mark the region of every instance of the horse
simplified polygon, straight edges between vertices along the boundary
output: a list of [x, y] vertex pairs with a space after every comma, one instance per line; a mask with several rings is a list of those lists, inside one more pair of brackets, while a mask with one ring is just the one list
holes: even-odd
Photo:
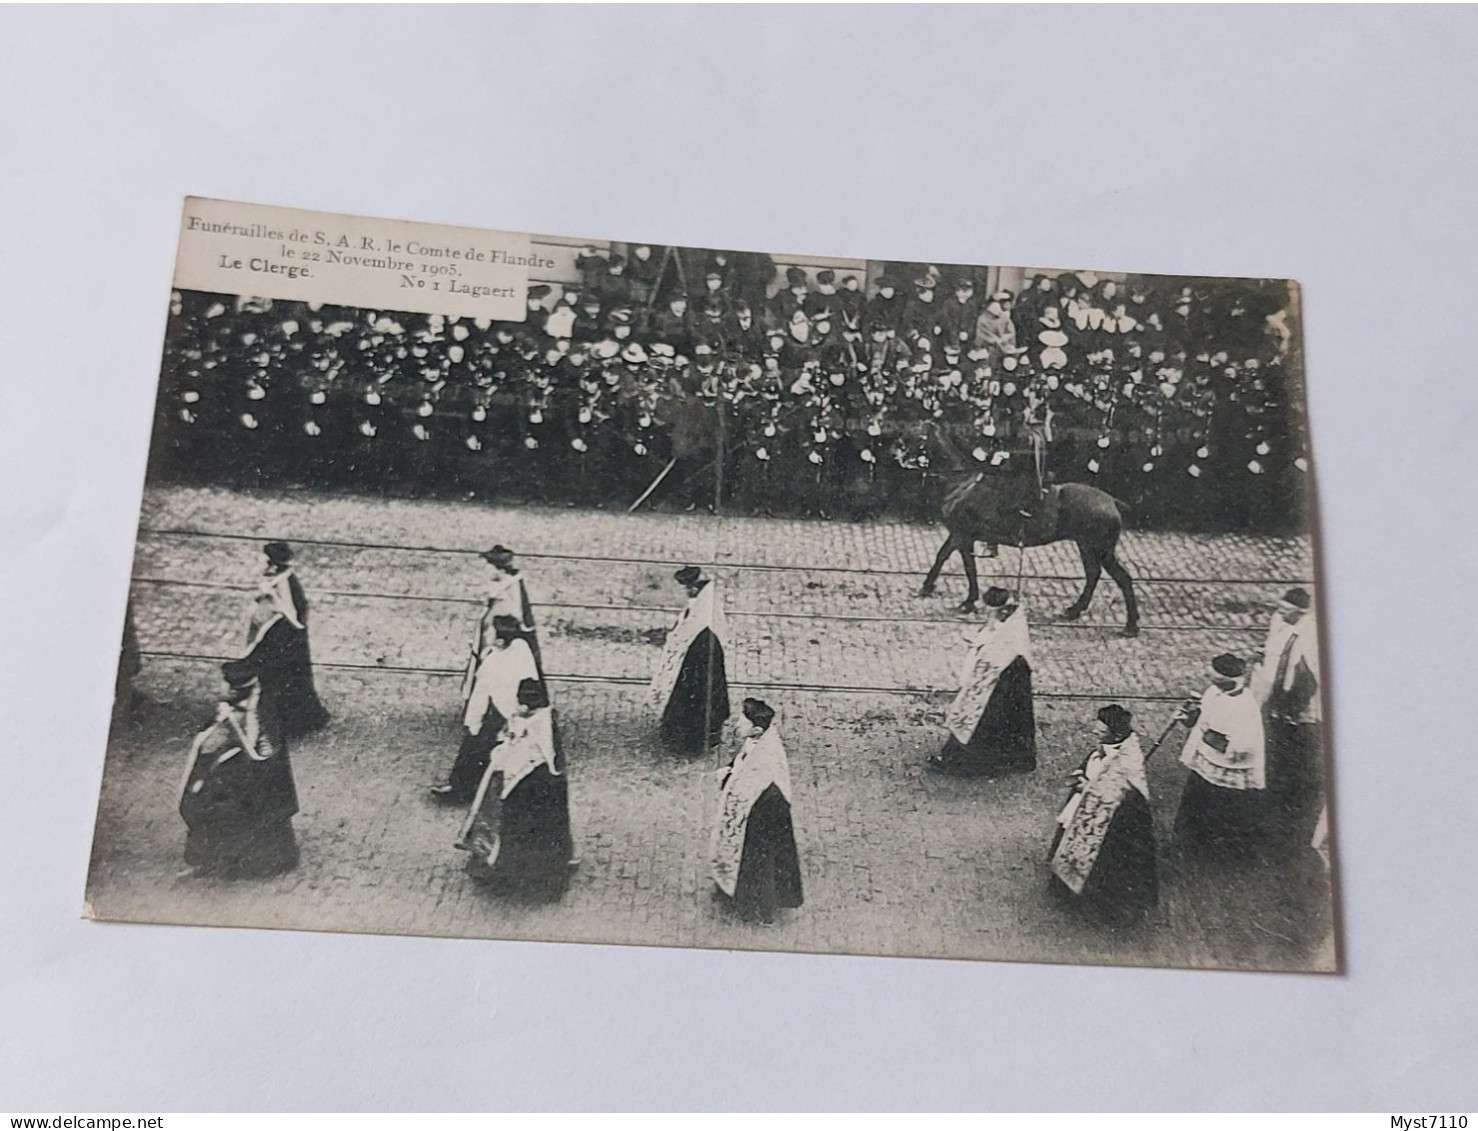
[[[1063, 620], [1078, 620], [1090, 605], [1102, 572], [1106, 571], [1122, 592], [1126, 605], [1125, 636], [1137, 636], [1140, 630], [1138, 606], [1131, 577], [1117, 557], [1117, 546], [1123, 527], [1120, 501], [1102, 490], [1086, 484], [1064, 483], [1047, 487], [1031, 515], [1001, 505], [1003, 490], [985, 471], [958, 470], [945, 475], [956, 480], [943, 501], [941, 519], [949, 532], [924, 580], [919, 597], [932, 597], [938, 577], [951, 553], [959, 552], [968, 583], [968, 594], [958, 611], [965, 613], [974, 612], [980, 596], [974, 548], [977, 541], [1023, 547], [1046, 545], [1067, 539], [1076, 543], [1086, 576], [1082, 594], [1062, 614]], [[935, 432], [949, 453], [959, 455], [936, 428]], [[1035, 481], [1028, 488], [1035, 495]], [[957, 458], [957, 468], [965, 462]]]

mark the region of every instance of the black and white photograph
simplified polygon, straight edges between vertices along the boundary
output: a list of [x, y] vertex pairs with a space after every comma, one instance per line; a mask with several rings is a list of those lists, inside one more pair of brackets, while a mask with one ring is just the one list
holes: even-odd
[[1478, 991], [1468, 707], [1478, 659], [1478, 382], [1466, 343], [1478, 256], [1478, 9], [1471, 5], [654, 4], [0, 5], [0, 291], [0, 529], [0, 1123], [193, 1131], [244, 1119], [487, 1122], [487, 1112], [958, 1112], [1208, 1123], [1230, 1113], [1394, 1131], [1471, 1127]]
[[[315, 227], [300, 214], [190, 199], [167, 319], [147, 475], [87, 890], [90, 917], [162, 923], [898, 956], [1295, 971], [1338, 969], [1298, 286], [1288, 281], [845, 258], [534, 236], [515, 255], [468, 240], [384, 237], [367, 221]], [[216, 278], [257, 287], [198, 290], [204, 239], [246, 241], [242, 257], [210, 248]], [[337, 269], [381, 281], [375, 305], [347, 304]], [[515, 285], [474, 282], [490, 257], [519, 276]]]

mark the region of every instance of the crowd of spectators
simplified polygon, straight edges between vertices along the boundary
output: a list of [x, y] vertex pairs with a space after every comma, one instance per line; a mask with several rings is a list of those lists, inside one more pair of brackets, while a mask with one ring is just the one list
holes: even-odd
[[161, 389], [154, 471], [175, 478], [242, 485], [285, 484], [626, 506], [674, 459], [653, 504], [823, 515], [928, 514], [944, 479], [962, 469], [1006, 475], [1023, 468], [1022, 439], [1028, 428], [1045, 437], [1048, 478], [1096, 483], [1131, 505], [1131, 520], [1206, 529], [1301, 526], [1307, 464], [1290, 289], [1275, 282], [1157, 277], [1104, 278], [1070, 273], [1027, 275], [1016, 292], [988, 286], [986, 269], [883, 262], [855, 271], [785, 266], [751, 253], [629, 246], [585, 249], [575, 260], [579, 279], [530, 287], [526, 321], [504, 322], [185, 292], [173, 294]]

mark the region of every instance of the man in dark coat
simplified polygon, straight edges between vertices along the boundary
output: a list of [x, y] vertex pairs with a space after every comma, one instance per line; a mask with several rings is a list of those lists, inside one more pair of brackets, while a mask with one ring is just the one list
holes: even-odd
[[728, 278], [729, 293], [733, 300], [747, 302], [755, 312], [762, 310], [768, 294], [768, 289], [777, 269], [773, 259], [768, 254], [747, 252], [730, 252], [728, 255], [731, 267]]
[[935, 279], [931, 275], [921, 274], [913, 280], [914, 293], [905, 305], [900, 336], [911, 345], [923, 339], [933, 344], [939, 333], [940, 304], [937, 300]]
[[804, 311], [809, 291], [806, 272], [798, 266], [792, 266], [786, 269], [787, 288], [778, 292], [768, 301], [766, 309], [768, 323], [771, 329], [784, 329], [790, 324], [796, 311]]
[[671, 345], [678, 354], [690, 357], [694, 343], [694, 325], [686, 294], [674, 291], [669, 297], [665, 308], [653, 312], [649, 323], [648, 336], [651, 342], [663, 342]]
[[719, 776], [719, 815], [710, 839], [711, 873], [720, 898], [727, 900], [741, 917], [772, 923], [777, 909], [801, 907], [803, 900], [801, 871], [791, 811], [792, 788], [784, 746], [774, 722], [776, 711], [760, 699], [746, 699], [741, 709], [748, 725], [740, 750]]
[[308, 601], [291, 565], [292, 549], [284, 542], [272, 542], [263, 546], [267, 564], [255, 600], [248, 631], [247, 652], [241, 661], [253, 676], [260, 679], [266, 708], [288, 739], [295, 739], [324, 727], [329, 717], [315, 691], [308, 632]]
[[968, 275], [962, 275], [956, 280], [952, 297], [943, 301], [937, 315], [943, 346], [968, 349], [974, 334], [979, 313], [979, 306], [975, 297], [973, 282]]
[[662, 656], [648, 693], [651, 705], [660, 712], [660, 732], [664, 743], [679, 753], [695, 756], [716, 745], [731, 711], [726, 674], [725, 655], [726, 632], [722, 601], [713, 582], [696, 566], [685, 566], [673, 575], [689, 597], [683, 612], [668, 634]]
[[875, 328], [881, 328], [894, 333], [900, 332], [902, 326], [904, 303], [897, 291], [897, 279], [893, 275], [885, 273], [878, 278], [876, 292], [866, 303], [864, 319], [866, 332], [870, 333]]
[[211, 725], [197, 735], [191, 749], [178, 807], [188, 831], [183, 855], [193, 874], [231, 879], [264, 878], [295, 869], [300, 859], [291, 820], [298, 810], [298, 800], [285, 739], [270, 701], [263, 702], [254, 669], [242, 661], [229, 661], [221, 668], [228, 688]]
[[664, 257], [664, 248], [643, 244], [628, 245], [628, 254], [624, 274], [628, 281], [630, 301], [641, 306], [649, 305], [653, 300]]

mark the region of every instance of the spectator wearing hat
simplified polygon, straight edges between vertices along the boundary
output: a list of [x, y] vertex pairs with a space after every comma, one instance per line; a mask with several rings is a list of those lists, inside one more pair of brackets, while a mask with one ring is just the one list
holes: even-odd
[[587, 351], [605, 335], [607, 327], [600, 295], [592, 291], [585, 291], [580, 297], [571, 331], [572, 347]]
[[943, 345], [957, 349], [968, 349], [975, 336], [980, 307], [975, 294], [974, 283], [969, 275], [961, 273], [954, 283], [952, 294], [940, 304], [937, 320]]
[[[494, 623], [497, 617], [509, 617], [518, 620], [520, 634], [529, 646], [540, 680], [544, 679], [541, 651], [534, 618], [525, 580], [517, 564], [515, 552], [500, 543], [480, 555], [487, 575], [486, 604], [474, 631], [470, 652], [473, 661], [485, 651], [490, 636], [495, 634]], [[473, 666], [470, 662], [466, 677], [468, 688], [474, 673]]]
[[896, 336], [901, 330], [905, 303], [899, 294], [897, 277], [889, 273], [884, 273], [877, 279], [876, 290], [865, 306], [865, 328], [869, 335], [877, 328]]
[[805, 306], [808, 317], [815, 321], [823, 319], [832, 322], [839, 322], [839, 298], [837, 289], [835, 272], [829, 269], [823, 269], [817, 272], [815, 279], [815, 287], [806, 295]]
[[1269, 838], [1280, 847], [1292, 851], [1310, 840], [1322, 800], [1323, 751], [1322, 747], [1317, 624], [1309, 592], [1301, 586], [1285, 591], [1270, 624], [1264, 648], [1253, 669], [1252, 688], [1263, 706], [1267, 747], [1267, 817]]
[[701, 345], [706, 345], [711, 353], [726, 352], [729, 310], [721, 296], [709, 294], [701, 300], [693, 328], [693, 337], [695, 349]]
[[676, 571], [674, 578], [687, 594], [686, 606], [669, 633], [649, 690], [649, 701], [660, 716], [660, 734], [664, 744], [680, 754], [697, 755], [716, 745], [731, 711], [725, 664], [727, 633], [722, 602], [715, 583], [691, 564]]
[[1211, 683], [1197, 705], [1188, 705], [1180, 714], [1190, 729], [1180, 760], [1189, 772], [1175, 820], [1176, 842], [1189, 857], [1232, 859], [1248, 855], [1256, 848], [1266, 779], [1265, 733], [1261, 707], [1248, 684], [1246, 662], [1232, 653], [1217, 655], [1210, 664]]
[[636, 311], [631, 304], [622, 302], [610, 306], [605, 321], [607, 330], [613, 340], [622, 346], [634, 340], [638, 323]]
[[434, 493], [440, 484], [440, 475], [450, 434], [440, 414], [440, 404], [448, 384], [441, 368], [426, 366], [420, 370], [419, 379], [414, 385], [407, 383], [403, 390], [406, 395], [401, 404], [402, 427], [408, 435], [405, 441], [405, 458], [402, 464], [401, 479], [412, 495]]
[[941, 334], [939, 322], [941, 305], [937, 300], [935, 279], [931, 274], [921, 273], [913, 279], [913, 293], [904, 308], [900, 335], [912, 346], [924, 339], [931, 343]]
[[1117, 703], [1100, 709], [1094, 723], [1096, 746], [1070, 778], [1072, 792], [1057, 818], [1057, 828], [1048, 854], [1052, 876], [1049, 882], [1055, 895], [1099, 921], [1124, 927], [1142, 918], [1157, 905], [1159, 888], [1155, 836], [1142, 748], [1130, 713]]
[[716, 253], [715, 259], [710, 261], [702, 281], [702, 293], [700, 297], [700, 306], [708, 300], [714, 300], [726, 313], [729, 305], [728, 278], [728, 265], [721, 253]]
[[756, 318], [752, 306], [746, 300], [740, 299], [734, 303], [729, 315], [725, 336], [730, 355], [735, 359], [757, 364], [761, 363], [766, 351], [767, 343], [764, 328]]
[[[480, 366], [474, 370], [471, 384], [463, 387], [458, 407], [461, 424], [461, 442], [466, 451], [474, 454], [487, 451], [502, 456], [500, 441], [506, 429], [506, 423], [496, 420], [497, 410], [495, 398], [499, 389], [506, 380], [506, 372]], [[470, 457], [464, 455], [457, 465], [457, 480], [459, 488], [474, 493], [482, 484], [479, 477], [470, 475], [471, 465], [467, 461]]]
[[575, 266], [580, 275], [582, 294], [600, 293], [608, 265], [606, 257], [598, 248], [592, 245], [587, 245], [575, 256]]
[[775, 721], [775, 710], [760, 699], [746, 698], [741, 706], [744, 719], [741, 745], [729, 765], [719, 771], [719, 814], [710, 839], [711, 874], [719, 894], [741, 917], [771, 923], [778, 908], [798, 908], [803, 902], [801, 871], [791, 811], [793, 793], [785, 748]]
[[992, 586], [984, 595], [984, 622], [964, 637], [968, 650], [960, 671], [961, 687], [946, 716], [948, 736], [943, 750], [928, 760], [929, 769], [950, 774], [974, 775], [1035, 770], [1036, 764], [1036, 740], [1027, 615], [1024, 605], [1012, 602], [1007, 590]]
[[731, 300], [747, 302], [757, 318], [761, 317], [770, 285], [776, 274], [776, 264], [768, 254], [752, 252], [726, 252], [730, 265], [728, 287]]
[[285, 542], [271, 542], [262, 547], [266, 563], [254, 600], [247, 630], [246, 651], [242, 661], [260, 681], [265, 708], [275, 719], [287, 739], [294, 740], [323, 727], [329, 720], [315, 690], [308, 634], [308, 600], [291, 565], [293, 553]]
[[694, 341], [694, 322], [687, 295], [679, 290], [669, 294], [665, 308], [653, 312], [648, 329], [649, 343], [659, 342], [671, 345], [678, 354], [691, 358]]
[[553, 292], [553, 287], [541, 283], [530, 286], [526, 293], [526, 320], [525, 325], [530, 332], [541, 337], [546, 335], [545, 325], [551, 311], [546, 304], [546, 300]]
[[571, 831], [565, 754], [556, 718], [544, 685], [536, 679], [523, 679], [517, 687], [515, 712], [508, 718], [471, 805], [456, 847], [470, 853], [466, 870], [495, 891], [527, 898], [555, 900], [567, 890], [570, 871], [575, 861]]
[[768, 322], [771, 328], [784, 329], [790, 324], [797, 310], [804, 313], [809, 292], [808, 279], [805, 271], [802, 267], [792, 265], [785, 270], [786, 286], [769, 299], [766, 309]]
[[633, 288], [626, 274], [626, 261], [622, 255], [613, 252], [607, 256], [605, 276], [596, 282], [595, 289], [606, 303], [631, 302], [633, 297]]
[[239, 659], [221, 666], [227, 688], [212, 723], [193, 739], [177, 808], [187, 827], [184, 856], [192, 874], [230, 879], [266, 878], [295, 869], [300, 859], [291, 819], [298, 811], [298, 800], [285, 737], [270, 702], [265, 699], [254, 667]]
[[986, 360], [994, 375], [1001, 371], [1001, 362], [1005, 356], [1013, 356], [1020, 352], [1011, 309], [1011, 292], [1000, 291], [993, 294], [976, 320], [974, 331], [974, 344], [977, 349], [986, 351]]
[[892, 331], [883, 323], [870, 323], [868, 329], [868, 340], [864, 346], [862, 359], [867, 369], [869, 392], [873, 394], [878, 405], [882, 406], [889, 395], [889, 386], [897, 380], [897, 375], [911, 363], [912, 354], [908, 346], [893, 335]]
[[842, 333], [848, 340], [860, 341], [863, 335], [863, 319], [865, 300], [858, 275], [848, 274], [843, 277], [836, 299], [836, 305]]
[[1018, 342], [1028, 342], [1034, 339], [1039, 327], [1039, 321], [1047, 305], [1056, 305], [1058, 296], [1055, 281], [1050, 275], [1034, 274], [1023, 286], [1010, 311], [1015, 331], [1015, 337]]
[[628, 244], [627, 248], [626, 263], [624, 271], [629, 291], [626, 299], [640, 306], [650, 305], [654, 298], [659, 274], [662, 267], [665, 248], [644, 244]]
[[493, 615], [491, 636], [479, 631], [478, 652], [472, 656], [463, 685], [462, 738], [457, 756], [446, 782], [432, 787], [431, 793], [440, 801], [467, 804], [473, 800], [488, 765], [491, 752], [501, 739], [504, 726], [517, 710], [517, 691], [524, 679], [540, 680], [539, 672], [519, 617], [510, 615]]

